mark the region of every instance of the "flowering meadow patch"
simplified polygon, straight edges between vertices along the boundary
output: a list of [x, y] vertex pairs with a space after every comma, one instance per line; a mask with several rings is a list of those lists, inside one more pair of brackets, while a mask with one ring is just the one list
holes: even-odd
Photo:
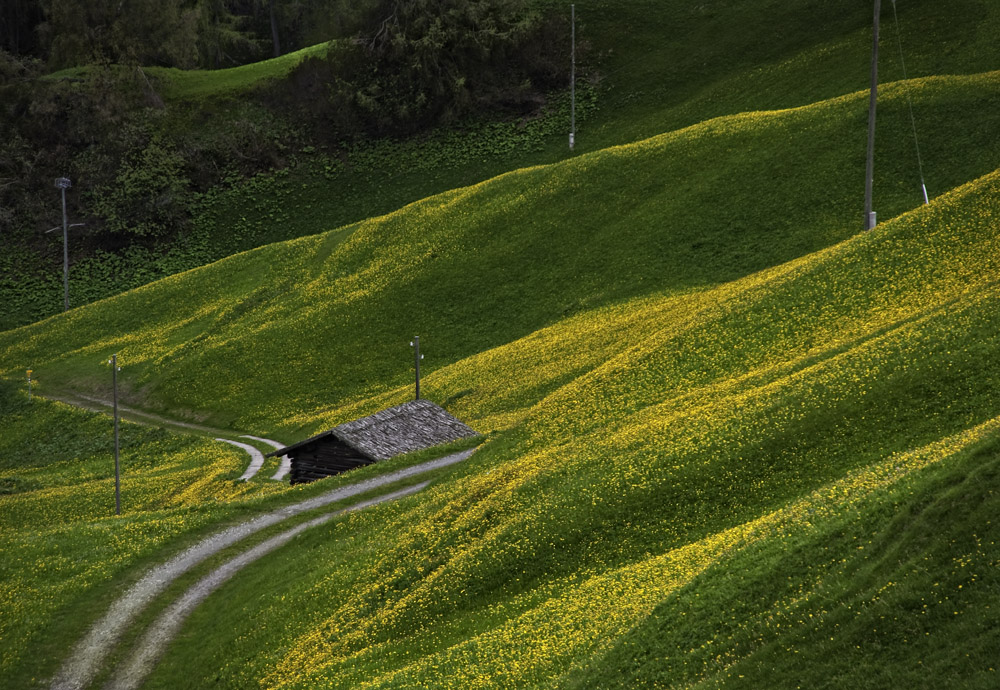
[[[0, 497], [0, 637], [4, 642], [0, 673], [10, 679], [14, 666], [57, 660], [64, 649], [47, 637], [53, 625], [65, 630], [59, 614], [70, 609], [89, 610], [81, 599], [103, 591], [142, 558], [158, 551], [182, 534], [208, 526], [223, 516], [226, 504], [273, 494], [285, 487], [275, 482], [236, 482], [246, 458], [226, 445], [198, 437], [186, 437], [122, 422], [121, 480], [122, 516], [116, 518], [111, 423], [107, 417], [36, 397], [29, 403], [25, 395], [6, 382], [0, 385], [0, 458], [0, 485], [7, 489]], [[86, 621], [67, 613], [71, 629], [80, 629]], [[57, 648], [39, 658], [38, 651], [52, 644]]]
[[[927, 468], [957, 462], [971, 447], [998, 437], [1000, 412], [997, 267], [1000, 173], [993, 173], [879, 229], [815, 254], [712, 289], [651, 297], [582, 314], [429, 375], [469, 417], [484, 421], [510, 415], [513, 426], [480, 449], [463, 476], [412, 501], [350, 517], [281, 560], [282, 586], [254, 612], [255, 631], [243, 626], [198, 650], [182, 646], [153, 681], [165, 683], [175, 665], [203, 658], [206, 682], [226, 649], [249, 661], [224, 671], [232, 684], [266, 687], [543, 687], [584, 682], [587, 667], [628, 652], [615, 646], [674, 597], [698, 598], [699, 583], [743, 552], [781, 553], [781, 546], [815, 538], [876, 505]], [[806, 582], [760, 620], [747, 618], [733, 635], [774, 636], [802, 617], [836, 621], [836, 603], [812, 598]], [[680, 677], [697, 670], [682, 663], [688, 654], [701, 673], [721, 673], [744, 656], [743, 646], [715, 651], [695, 646], [668, 663]], [[511, 380], [538, 396], [537, 402], [504, 390]], [[222, 598], [203, 613], [205, 623], [223, 607]], [[495, 392], [493, 409], [481, 390]]]
[[[843, 173], [853, 165], [854, 150], [844, 143], [865, 119], [865, 94], [854, 94], [797, 109], [733, 114], [639, 142], [573, 158], [558, 164], [529, 168], [417, 202], [389, 214], [325, 233], [256, 249], [0, 336], [0, 374], [10, 378], [31, 367], [51, 386], [87, 391], [105, 387], [97, 364], [115, 350], [121, 356], [126, 397], [151, 410], [186, 411], [220, 427], [254, 428], [262, 433], [308, 434], [408, 397], [412, 371], [407, 343], [418, 333], [425, 344], [427, 373], [516, 341], [571, 316], [654, 296], [678, 296], [739, 279], [823, 249], [856, 234], [855, 187]], [[926, 145], [939, 153], [938, 190], [957, 186], [1000, 166], [991, 132], [1000, 124], [1000, 79], [987, 75], [923, 79], [913, 98], [938, 136]], [[880, 218], [891, 218], [915, 205], [899, 186], [909, 171], [893, 157], [879, 165], [892, 182], [879, 187]], [[475, 388], [437, 390], [430, 378], [426, 394], [443, 400]], [[885, 108], [906, 107], [906, 94], [887, 88]], [[496, 421], [511, 426], [519, 416], [508, 409]], [[546, 391], [525, 391], [524, 404]], [[802, 166], [789, 166], [790, 149]], [[496, 388], [481, 392], [490, 401]]]
[[[699, 596], [699, 583], [756, 548], [766, 553], [834, 527], [861, 502], [874, 506], [903, 480], [993, 437], [1000, 408], [999, 176], [989, 126], [1000, 114], [1000, 83], [995, 74], [921, 81], [915, 96], [930, 120], [955, 136], [954, 164], [941, 166], [942, 188], [956, 187], [913, 212], [904, 192], [882, 186], [883, 225], [856, 236], [855, 189], [842, 178], [856, 156], [844, 142], [864, 118], [862, 93], [799, 109], [723, 117], [654, 139], [506, 175], [325, 234], [262, 248], [0, 336], [0, 372], [9, 377], [31, 366], [45, 385], [95, 392], [105, 383], [98, 362], [115, 350], [125, 364], [121, 379], [125, 397], [199, 421], [298, 438], [411, 396], [411, 336], [419, 333], [426, 348], [424, 391], [490, 437], [471, 460], [419, 496], [338, 518], [245, 570], [206, 601], [152, 675], [148, 686], [313, 687], [554, 685], [575, 680], [673, 600]], [[84, 628], [85, 620], [59, 621], [59, 610], [91, 595], [106, 602], [116, 578], [133, 577], [132, 566], [176, 546], [178, 536], [224, 519], [280, 488], [265, 482], [233, 483], [241, 461], [234, 450], [155, 435], [133, 439], [150, 453], [134, 456], [124, 489], [130, 515], [110, 518], [107, 445], [64, 457], [28, 443], [32, 459], [4, 464], [1, 478], [15, 489], [0, 499], [9, 564], [3, 633], [18, 639], [0, 670], [29, 668], [29, 644], [61, 625], [67, 635]], [[809, 595], [805, 583], [779, 612], [747, 622], [764, 636]], [[886, 105], [901, 108], [906, 96], [889, 88]], [[26, 597], [44, 598], [33, 618]], [[106, 533], [106, 552], [93, 546]]]

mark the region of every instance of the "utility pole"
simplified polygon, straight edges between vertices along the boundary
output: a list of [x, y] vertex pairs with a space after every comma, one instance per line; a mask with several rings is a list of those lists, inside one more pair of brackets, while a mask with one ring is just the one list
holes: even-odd
[[119, 457], [119, 426], [118, 407], [117, 384], [117, 373], [119, 370], [117, 363], [117, 354], [113, 354], [110, 362], [112, 367], [113, 377], [113, 405], [114, 427], [114, 452], [115, 474], [115, 504], [116, 508], [115, 515], [121, 515], [120, 484]]
[[32, 399], [32, 380], [31, 375], [32, 377], [33, 370], [29, 369], [27, 371], [28, 396], [29, 403]]
[[63, 246], [64, 272], [64, 311], [69, 311], [68, 262], [68, 226], [66, 200], [66, 189], [72, 186], [71, 179], [64, 177], [56, 178], [55, 187], [61, 189], [62, 195], [63, 235], [64, 242]]
[[410, 342], [411, 347], [414, 347], [415, 363], [415, 400], [420, 400], [420, 362], [423, 358], [419, 350], [419, 336], [414, 336], [414, 340]]
[[573, 152], [575, 145], [575, 51], [575, 4], [571, 4], [571, 131], [569, 137], [569, 149]]
[[876, 216], [872, 208], [873, 202], [874, 152], [878, 75], [878, 59], [879, 37], [880, 11], [881, 0], [874, 0], [873, 44], [871, 68], [871, 78], [869, 112], [867, 161], [866, 168], [865, 217], [865, 226], [867, 231], [874, 228], [876, 224]]

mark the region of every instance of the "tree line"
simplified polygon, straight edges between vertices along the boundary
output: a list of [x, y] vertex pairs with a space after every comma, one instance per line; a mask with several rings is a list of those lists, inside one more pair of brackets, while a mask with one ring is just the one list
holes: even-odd
[[4, 0], [0, 5], [0, 49], [14, 56], [41, 60], [51, 69], [106, 62], [211, 69], [248, 63], [340, 37], [349, 36], [362, 29], [361, 18], [377, 4], [376, 0]]
[[[507, 115], [526, 116], [542, 108], [550, 91], [567, 87], [569, 18], [549, 0], [0, 0], [0, 211], [0, 237], [9, 231], [40, 232], [53, 224], [50, 205], [39, 200], [36, 190], [50, 185], [53, 174], [73, 177], [73, 193], [87, 203], [87, 234], [166, 238], [186, 225], [193, 197], [234, 176], [245, 177], [288, 165], [286, 152], [308, 144], [332, 151], [357, 137], [411, 134], [436, 125]], [[229, 96], [164, 105], [155, 75], [148, 79], [141, 67], [216, 68], [242, 64], [329, 40], [325, 56], [305, 59], [283, 80], [266, 82], [236, 97], [241, 106], [227, 105]], [[85, 65], [92, 68], [60, 79], [33, 79], [50, 71]]]
[[546, 91], [565, 84], [568, 29], [565, 12], [553, 12], [550, 0], [4, 0], [0, 7], [0, 80], [28, 71], [34, 73], [84, 65], [131, 65], [213, 69], [244, 64], [318, 43], [331, 42], [327, 57], [301, 66], [295, 84], [306, 86], [308, 108], [324, 117], [341, 135], [402, 133], [461, 118], [475, 112], [503, 110], [524, 113], [537, 106]]

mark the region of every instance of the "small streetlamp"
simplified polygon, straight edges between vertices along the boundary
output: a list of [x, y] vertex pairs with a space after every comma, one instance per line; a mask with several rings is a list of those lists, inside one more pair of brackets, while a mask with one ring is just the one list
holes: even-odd
[[415, 361], [415, 399], [420, 400], [420, 362], [423, 358], [419, 350], [419, 336], [414, 336], [414, 340], [410, 342], [410, 346], [414, 347]]
[[55, 180], [55, 187], [61, 190], [62, 194], [63, 234], [64, 245], [63, 248], [64, 270], [64, 311], [69, 311], [69, 298], [68, 275], [69, 270], [68, 261], [68, 226], [66, 202], [66, 190], [72, 186], [71, 180], [66, 177], [60, 177]]

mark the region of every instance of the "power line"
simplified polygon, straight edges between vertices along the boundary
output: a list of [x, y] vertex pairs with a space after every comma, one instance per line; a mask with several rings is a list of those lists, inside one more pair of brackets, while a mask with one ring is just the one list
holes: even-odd
[[864, 221], [866, 230], [872, 230], [876, 225], [876, 217], [873, 209], [874, 153], [878, 82], [878, 61], [881, 0], [875, 0], [874, 7], [873, 32], [873, 41], [871, 65], [868, 129], [866, 168]]
[[899, 55], [903, 76], [903, 86], [908, 106], [918, 165], [920, 179], [925, 205], [929, 203], [927, 188], [925, 183], [921, 156], [910, 89], [904, 55], [902, 47], [901, 36], [896, 5], [896, 0], [892, 0], [893, 13], [896, 32], [896, 37]]

